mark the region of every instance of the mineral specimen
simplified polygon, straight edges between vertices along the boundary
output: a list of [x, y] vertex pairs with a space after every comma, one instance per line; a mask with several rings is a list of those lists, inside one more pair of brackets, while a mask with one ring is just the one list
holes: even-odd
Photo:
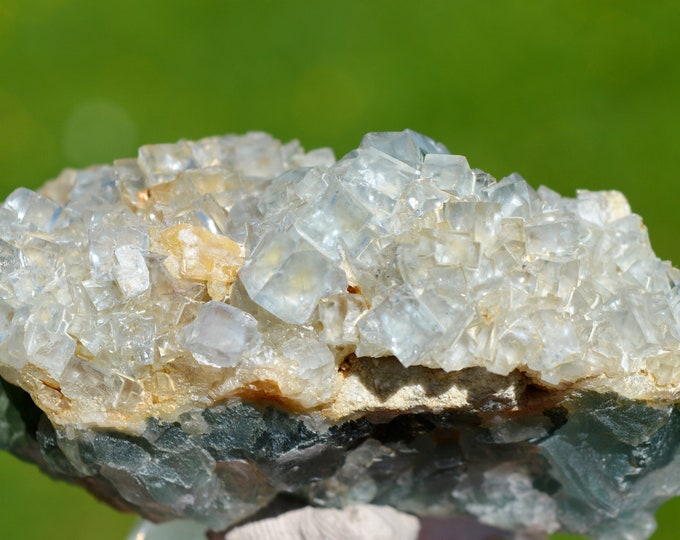
[[489, 525], [530, 535], [566, 530], [601, 539], [644, 539], [654, 530], [653, 510], [680, 491], [680, 296], [680, 272], [653, 255], [645, 227], [620, 193], [579, 191], [573, 200], [542, 186], [536, 191], [516, 173], [498, 181], [427, 137], [408, 131], [368, 134], [357, 149], [337, 162], [329, 149], [304, 152], [296, 141], [283, 145], [262, 132], [142, 147], [138, 157], [80, 171], [68, 170], [37, 192], [19, 188], [0, 206], [0, 446], [37, 463], [51, 475], [81, 484], [113, 505], [158, 521], [180, 517], [195, 519], [216, 530], [231, 527], [284, 496], [321, 508], [380, 503], [421, 516], [470, 516]]

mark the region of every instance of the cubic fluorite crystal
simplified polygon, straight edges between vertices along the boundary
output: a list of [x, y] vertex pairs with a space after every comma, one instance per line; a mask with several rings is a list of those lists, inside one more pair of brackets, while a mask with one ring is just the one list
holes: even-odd
[[408, 131], [368, 134], [357, 149], [337, 162], [329, 149], [304, 152], [296, 141], [283, 145], [262, 132], [142, 147], [138, 157], [80, 171], [68, 170], [37, 192], [19, 188], [0, 207], [0, 446], [37, 463], [51, 475], [80, 484], [118, 508], [136, 511], [153, 521], [190, 517], [214, 529], [227, 529], [283, 497], [323, 508], [378, 503], [423, 516], [465, 516], [525, 535], [571, 530], [601, 539], [644, 539], [654, 530], [653, 510], [680, 491], [680, 416], [675, 405], [680, 395], [680, 272], [654, 256], [644, 225], [620, 193], [579, 191], [573, 200], [542, 186], [536, 191], [516, 173], [498, 181], [427, 137]]

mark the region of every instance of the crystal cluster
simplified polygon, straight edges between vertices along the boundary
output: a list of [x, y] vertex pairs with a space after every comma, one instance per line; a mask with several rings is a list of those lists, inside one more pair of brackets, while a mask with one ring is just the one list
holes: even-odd
[[680, 272], [653, 255], [645, 227], [620, 193], [580, 191], [568, 199], [543, 186], [535, 190], [516, 173], [497, 181], [433, 140], [409, 131], [367, 134], [358, 148], [338, 161], [328, 148], [305, 153], [296, 141], [283, 145], [263, 132], [141, 147], [138, 157], [80, 171], [68, 170], [37, 192], [17, 189], [0, 208], [0, 313], [0, 445], [41, 464], [54, 475], [79, 482], [114, 504], [158, 520], [187, 516], [221, 529], [249, 516], [284, 492], [321, 507], [379, 502], [422, 515], [466, 514], [498, 527], [527, 532], [586, 531], [598, 538], [644, 538], [654, 527], [648, 512], [677, 489], [667, 480], [680, 475], [675, 449], [680, 438], [675, 402], [680, 394]]

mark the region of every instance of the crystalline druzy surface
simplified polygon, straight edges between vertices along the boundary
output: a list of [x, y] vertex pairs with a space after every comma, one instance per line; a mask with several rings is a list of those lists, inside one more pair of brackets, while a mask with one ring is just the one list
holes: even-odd
[[284, 492], [321, 507], [378, 502], [423, 515], [465, 514], [502, 528], [533, 533], [567, 530], [585, 532], [597, 538], [644, 538], [654, 529], [650, 512], [679, 487], [677, 402], [680, 396], [680, 272], [654, 255], [644, 226], [620, 193], [580, 191], [568, 199], [544, 187], [534, 189], [516, 173], [498, 181], [427, 137], [409, 131], [367, 134], [358, 148], [337, 162], [329, 149], [304, 152], [296, 142], [282, 144], [262, 132], [142, 147], [138, 157], [80, 171], [68, 170], [37, 192], [19, 188], [0, 206], [0, 445], [41, 464], [54, 475], [79, 482], [119, 507], [133, 509], [153, 519], [192, 517], [220, 529], [248, 517]]

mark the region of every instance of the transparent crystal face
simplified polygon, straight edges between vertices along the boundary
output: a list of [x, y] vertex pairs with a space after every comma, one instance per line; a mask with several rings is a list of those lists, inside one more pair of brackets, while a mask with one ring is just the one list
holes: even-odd
[[253, 392], [315, 409], [330, 404], [343, 383], [342, 364], [350, 357], [396, 357], [403, 366], [420, 366], [452, 372], [476, 366], [502, 376], [519, 370], [541, 387], [577, 384], [585, 388], [617, 391], [631, 398], [674, 399], [680, 387], [680, 317], [679, 272], [653, 254], [645, 228], [620, 193], [580, 191], [570, 199], [543, 187], [535, 190], [516, 172], [499, 182], [425, 136], [409, 131], [367, 134], [358, 148], [337, 162], [328, 148], [305, 153], [296, 141], [284, 144], [261, 132], [142, 147], [137, 158], [83, 171], [67, 171], [37, 193], [19, 188], [0, 206], [0, 375], [30, 392], [55, 422], [133, 423], [155, 415], [177, 415], [189, 407]]

